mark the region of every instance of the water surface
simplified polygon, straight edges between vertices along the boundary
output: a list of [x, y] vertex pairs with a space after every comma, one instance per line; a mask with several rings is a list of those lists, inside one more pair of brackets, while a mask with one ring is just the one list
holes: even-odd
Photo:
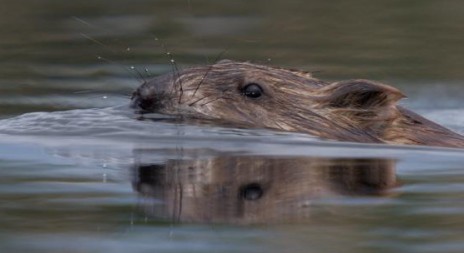
[[313, 71], [317, 77], [329, 80], [369, 78], [386, 82], [403, 90], [409, 96], [402, 104], [456, 131], [464, 133], [463, 43], [464, 5], [458, 1], [264, 1], [80, 1], [68, 2], [23, 0], [2, 3], [0, 18], [0, 195], [0, 252], [342, 252], [462, 252], [464, 248], [464, 154], [462, 150], [427, 147], [372, 145], [326, 141], [302, 134], [167, 122], [162, 115], [152, 115], [156, 120], [141, 120], [127, 107], [130, 94], [144, 79], [180, 68], [213, 62], [220, 57]]

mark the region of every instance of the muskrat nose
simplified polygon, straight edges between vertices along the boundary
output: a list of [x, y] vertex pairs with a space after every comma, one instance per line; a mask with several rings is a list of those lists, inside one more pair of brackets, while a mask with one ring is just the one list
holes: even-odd
[[132, 98], [132, 107], [139, 108], [145, 111], [153, 112], [159, 110], [168, 99], [169, 95], [168, 89], [170, 82], [165, 76], [154, 78], [144, 83], [133, 93]]
[[141, 109], [144, 111], [154, 111], [158, 107], [156, 101], [158, 100], [154, 99], [150, 99], [150, 96], [143, 96], [139, 90], [137, 90], [133, 93], [132, 98], [131, 106], [137, 109]]

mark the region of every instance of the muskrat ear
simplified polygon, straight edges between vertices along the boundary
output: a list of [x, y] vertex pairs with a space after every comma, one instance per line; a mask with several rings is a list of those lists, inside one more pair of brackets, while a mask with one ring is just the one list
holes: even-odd
[[399, 99], [406, 97], [401, 91], [391, 86], [367, 80], [358, 79], [360, 80], [352, 80], [333, 83], [323, 87], [319, 90], [324, 94], [324, 100], [330, 107], [345, 108], [352, 108], [365, 109], [385, 106], [395, 104]]

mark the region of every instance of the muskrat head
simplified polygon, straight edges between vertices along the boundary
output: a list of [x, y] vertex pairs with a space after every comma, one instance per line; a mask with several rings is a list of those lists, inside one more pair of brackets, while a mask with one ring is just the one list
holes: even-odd
[[423, 125], [422, 118], [418, 116], [404, 115], [410, 112], [397, 106], [397, 101], [405, 96], [394, 87], [367, 80], [355, 80], [327, 83], [312, 77], [309, 73], [228, 60], [223, 60], [213, 65], [192, 68], [158, 77], [142, 84], [133, 94], [133, 104], [144, 112], [156, 112], [187, 117], [217, 120], [228, 123], [257, 128], [268, 128], [307, 133], [321, 137], [338, 140], [362, 142], [384, 142], [421, 144], [419, 140], [411, 140], [401, 135], [403, 126], [410, 127], [416, 124]]

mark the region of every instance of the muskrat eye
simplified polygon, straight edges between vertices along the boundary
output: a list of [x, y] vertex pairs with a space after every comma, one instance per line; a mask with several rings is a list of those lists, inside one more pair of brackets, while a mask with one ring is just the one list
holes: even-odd
[[257, 98], [261, 96], [263, 92], [262, 88], [258, 84], [254, 83], [249, 83], [251, 84], [248, 84], [240, 90], [242, 94], [248, 97], [253, 98]]
[[242, 186], [240, 189], [240, 197], [244, 199], [245, 200], [252, 201], [260, 199], [263, 195], [264, 193], [263, 189], [260, 184], [256, 183], [253, 183]]

